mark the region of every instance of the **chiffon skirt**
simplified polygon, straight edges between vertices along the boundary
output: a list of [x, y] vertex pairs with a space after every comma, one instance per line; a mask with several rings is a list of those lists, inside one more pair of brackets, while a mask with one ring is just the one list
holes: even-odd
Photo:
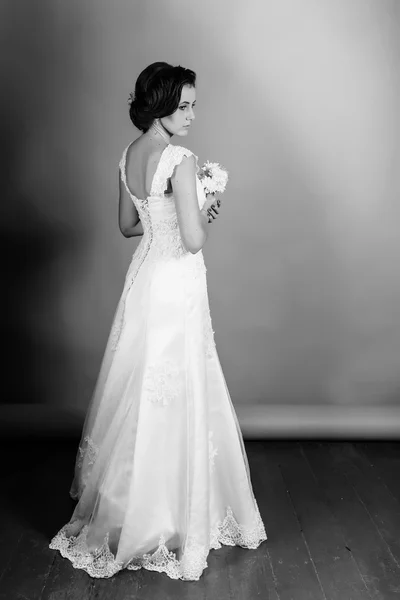
[[242, 437], [216, 349], [209, 308], [206, 274], [202, 253], [169, 260], [157, 260], [148, 253], [144, 257], [145, 243], [143, 238], [128, 269], [123, 290], [113, 321], [95, 388], [85, 420], [70, 495], [78, 501], [70, 520], [52, 539], [50, 548], [56, 549], [77, 568], [84, 569], [91, 577], [109, 577], [125, 568], [133, 570], [142, 568], [163, 572], [173, 579], [198, 580], [207, 564], [208, 552], [225, 544], [255, 549], [267, 537], [252, 488], [248, 463]]

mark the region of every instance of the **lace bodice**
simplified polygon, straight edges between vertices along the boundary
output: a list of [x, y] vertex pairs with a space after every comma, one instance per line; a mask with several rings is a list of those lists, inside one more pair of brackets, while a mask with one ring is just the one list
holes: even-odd
[[[150, 238], [152, 254], [152, 258], [179, 258], [189, 253], [184, 246], [181, 238], [173, 193], [166, 194], [168, 180], [172, 175], [175, 167], [182, 161], [183, 157], [193, 155], [191, 151], [183, 147], [169, 144], [163, 151], [152, 182], [150, 195], [145, 199], [140, 199], [131, 193], [126, 181], [126, 157], [129, 146], [124, 150], [120, 163], [121, 178], [138, 212], [143, 228], [145, 238]], [[203, 206], [206, 199], [201, 183], [197, 177], [197, 192], [199, 208]], [[194, 155], [197, 163], [197, 156]], [[197, 173], [199, 169], [197, 165]]]

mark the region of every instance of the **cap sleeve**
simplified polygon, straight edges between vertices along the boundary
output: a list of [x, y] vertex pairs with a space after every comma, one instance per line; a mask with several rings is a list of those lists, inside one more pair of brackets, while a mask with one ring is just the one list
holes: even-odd
[[167, 186], [167, 182], [172, 176], [175, 169], [182, 161], [184, 157], [194, 156], [196, 160], [196, 174], [199, 172], [198, 157], [190, 150], [181, 146], [170, 145], [167, 157], [157, 175], [157, 181], [154, 182], [153, 189], [156, 195], [162, 196]]

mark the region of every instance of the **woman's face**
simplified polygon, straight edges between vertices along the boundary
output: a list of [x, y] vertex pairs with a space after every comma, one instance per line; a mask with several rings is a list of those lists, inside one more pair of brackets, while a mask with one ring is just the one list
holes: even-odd
[[196, 88], [185, 85], [182, 89], [180, 103], [177, 110], [171, 115], [160, 119], [161, 123], [171, 135], [185, 136], [188, 135], [189, 129], [192, 121], [195, 117], [194, 113], [194, 109], [196, 102]]

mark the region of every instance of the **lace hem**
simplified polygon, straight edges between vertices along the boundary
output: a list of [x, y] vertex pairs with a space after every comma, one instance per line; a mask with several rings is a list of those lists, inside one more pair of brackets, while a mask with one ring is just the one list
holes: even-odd
[[95, 551], [90, 552], [86, 544], [88, 525], [84, 526], [78, 535], [67, 537], [66, 533], [72, 524], [65, 525], [51, 541], [49, 545], [50, 549], [59, 550], [62, 556], [70, 560], [74, 568], [83, 569], [93, 578], [108, 578], [125, 568], [129, 570], [138, 570], [142, 568], [148, 570], [166, 573], [171, 579], [198, 580], [207, 565], [207, 555], [211, 549], [220, 549], [222, 545], [239, 546], [249, 549], [255, 549], [267, 538], [264, 526], [256, 502], [256, 522], [254, 528], [245, 528], [239, 525], [233, 515], [231, 508], [227, 506], [227, 514], [223, 521], [216, 525], [210, 533], [210, 544], [208, 548], [198, 543], [194, 539], [188, 541], [183, 555], [180, 561], [176, 558], [176, 554], [167, 548], [165, 537], [161, 534], [158, 548], [154, 553], [132, 558], [127, 564], [117, 561], [109, 547], [109, 532], [105, 537], [102, 546]]

